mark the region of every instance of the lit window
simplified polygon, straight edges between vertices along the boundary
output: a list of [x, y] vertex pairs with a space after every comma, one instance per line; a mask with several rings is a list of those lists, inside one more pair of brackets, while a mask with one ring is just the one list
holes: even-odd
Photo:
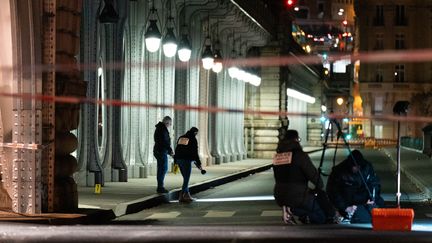
[[394, 82], [404, 82], [405, 80], [404, 81], [405, 71], [405, 66], [402, 64], [400, 64], [395, 66], [394, 78]]

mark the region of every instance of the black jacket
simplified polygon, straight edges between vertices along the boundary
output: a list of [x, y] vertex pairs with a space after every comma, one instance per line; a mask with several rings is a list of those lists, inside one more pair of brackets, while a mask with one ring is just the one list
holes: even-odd
[[[370, 199], [375, 201], [376, 206], [380, 207], [384, 205], [384, 201], [380, 195], [380, 183], [379, 178], [376, 174], [371, 163], [363, 159], [355, 162], [362, 168], [356, 173], [352, 172], [353, 163], [351, 159], [346, 159], [333, 168], [328, 180], [326, 189], [330, 200], [339, 211], [343, 214], [348, 206], [365, 204]], [[369, 195], [369, 193], [359, 173], [360, 171], [372, 195]], [[375, 195], [372, 194], [375, 190]], [[370, 198], [374, 196], [376, 198]]]
[[154, 133], [154, 140], [155, 144], [154, 145], [153, 152], [158, 153], [164, 153], [162, 152], [168, 153], [172, 153], [172, 151], [170, 139], [169, 132], [165, 124], [161, 122], [159, 122], [159, 123], [155, 125], [156, 129]]
[[315, 185], [316, 189], [323, 189], [323, 182], [318, 171], [315, 167], [307, 154], [303, 151], [301, 146], [298, 142], [291, 140], [281, 140], [278, 144], [277, 153], [292, 152], [292, 163], [289, 164], [273, 166], [275, 185], [274, 195], [276, 200], [279, 205], [284, 205], [292, 207], [299, 207], [305, 203], [310, 195], [310, 190], [308, 187], [308, 182], [311, 182]]
[[[198, 152], [198, 143], [196, 139], [196, 135], [192, 132], [188, 131], [187, 133], [179, 137], [175, 150], [175, 154], [174, 158], [177, 159], [183, 159], [195, 161], [197, 164], [197, 166], [201, 165], [201, 164]], [[187, 145], [178, 144], [181, 138], [186, 138], [188, 139], [188, 141]]]

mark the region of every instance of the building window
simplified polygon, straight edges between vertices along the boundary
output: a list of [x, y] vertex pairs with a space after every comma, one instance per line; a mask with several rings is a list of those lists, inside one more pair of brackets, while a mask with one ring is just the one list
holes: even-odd
[[396, 5], [395, 13], [396, 11], [395, 18], [395, 24], [400, 26], [401, 25], [407, 25], [407, 20], [405, 14], [405, 6], [401, 5]]
[[383, 82], [383, 72], [381, 66], [382, 65], [378, 65], [376, 70], [375, 81], [376, 82]]
[[404, 82], [405, 80], [404, 81], [405, 70], [405, 66], [402, 64], [400, 64], [395, 66], [394, 78], [394, 82]]
[[377, 33], [376, 35], [375, 44], [375, 48], [373, 49], [377, 50], [381, 50], [384, 49], [384, 34], [380, 33]]
[[374, 25], [377, 26], [383, 26], [384, 24], [384, 16], [383, 5], [376, 5], [375, 8], [375, 12]]
[[376, 97], [375, 96], [374, 103], [374, 114], [382, 114], [383, 110], [383, 97], [378, 97], [380, 96]]
[[405, 49], [405, 38], [404, 34], [396, 34], [395, 37], [395, 49]]

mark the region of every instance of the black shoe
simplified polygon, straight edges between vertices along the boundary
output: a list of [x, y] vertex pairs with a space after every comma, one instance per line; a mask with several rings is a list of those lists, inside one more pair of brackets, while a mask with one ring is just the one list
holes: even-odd
[[163, 188], [157, 188], [157, 193], [168, 193], [168, 189], [167, 191], [166, 189], [162, 187]]

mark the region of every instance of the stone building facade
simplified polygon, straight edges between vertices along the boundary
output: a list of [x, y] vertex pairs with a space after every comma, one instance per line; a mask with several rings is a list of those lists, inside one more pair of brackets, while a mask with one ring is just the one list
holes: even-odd
[[[364, 115], [376, 118], [371, 119], [364, 123], [364, 132], [366, 137], [387, 138], [394, 139], [397, 135], [397, 122], [378, 119], [381, 117], [393, 115], [393, 107], [397, 101], [405, 100], [412, 102], [409, 115], [425, 116], [429, 114], [421, 113], [415, 105], [420, 103], [415, 101], [415, 95], [430, 91], [432, 87], [432, 62], [409, 62], [401, 58], [386, 62], [378, 61], [360, 62], [358, 76], [360, 94], [362, 98]], [[414, 0], [389, 1], [355, 0], [357, 52], [406, 52], [432, 48], [432, 6], [430, 1]], [[421, 123], [402, 123], [402, 136], [422, 137], [422, 128], [427, 124]]]

